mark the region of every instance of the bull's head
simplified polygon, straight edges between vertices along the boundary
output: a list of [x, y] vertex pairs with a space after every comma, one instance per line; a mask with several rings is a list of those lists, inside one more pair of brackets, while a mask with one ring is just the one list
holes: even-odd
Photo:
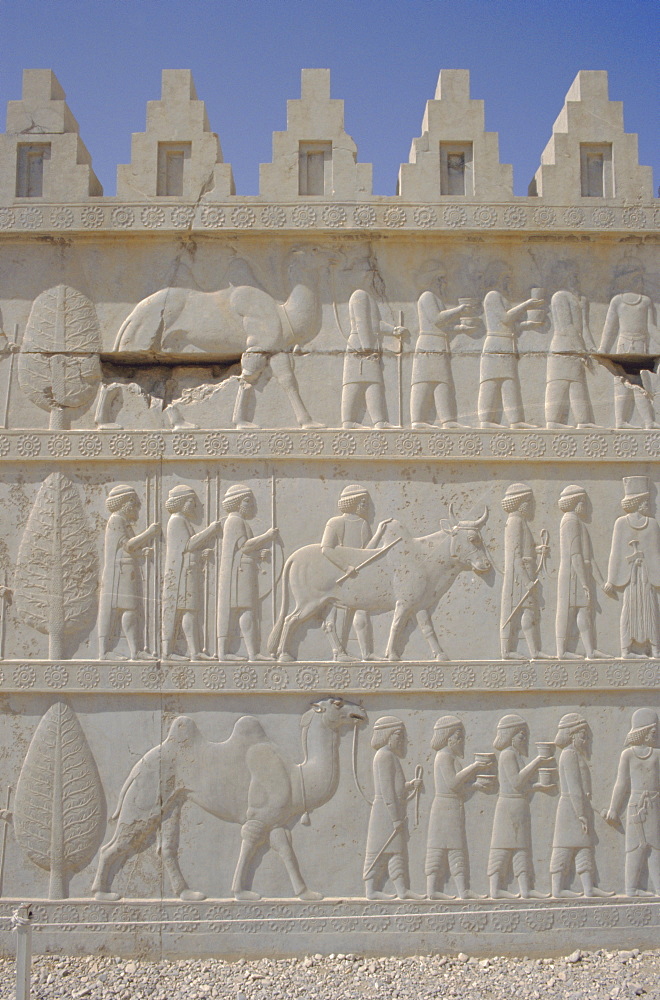
[[475, 520], [456, 520], [452, 504], [449, 504], [449, 513], [452, 520], [445, 519], [441, 520], [441, 527], [450, 537], [450, 555], [452, 559], [458, 560], [461, 564], [477, 573], [487, 573], [491, 567], [490, 561], [487, 557], [480, 530], [487, 520], [488, 514], [487, 506], [482, 515]]

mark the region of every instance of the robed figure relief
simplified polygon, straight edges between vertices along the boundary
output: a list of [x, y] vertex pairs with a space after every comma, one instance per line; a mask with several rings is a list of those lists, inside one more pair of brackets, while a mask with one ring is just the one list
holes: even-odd
[[369, 820], [363, 876], [366, 897], [370, 899], [390, 899], [395, 897], [383, 892], [381, 887], [388, 874], [397, 895], [401, 899], [423, 899], [409, 889], [407, 807], [408, 799], [417, 793], [421, 785], [421, 776], [406, 781], [400, 761], [406, 754], [407, 734], [402, 720], [394, 716], [382, 716], [374, 725], [371, 745], [375, 752], [373, 764], [374, 799]]
[[230, 651], [228, 647], [238, 625], [249, 660], [270, 659], [260, 652], [259, 607], [258, 577], [261, 552], [278, 536], [278, 529], [274, 527], [255, 537], [249, 522], [256, 516], [256, 505], [254, 496], [250, 488], [239, 483], [227, 489], [222, 505], [227, 515], [224, 525], [218, 584], [217, 633], [218, 637], [218, 658], [222, 660], [243, 658]]
[[532, 489], [526, 483], [514, 483], [508, 487], [502, 500], [502, 507], [507, 516], [504, 535], [504, 570], [501, 600], [500, 631], [501, 657], [505, 659], [514, 656], [520, 630], [526, 639], [530, 658], [549, 658], [540, 648], [539, 629], [540, 610], [538, 592], [540, 577], [548, 550], [544, 534], [539, 545], [535, 544], [528, 522], [533, 515], [534, 499]]
[[620, 502], [625, 514], [616, 520], [613, 532], [605, 593], [614, 598], [619, 590], [623, 591], [620, 624], [621, 655], [626, 658], [635, 655], [648, 655], [648, 646], [653, 657], [660, 657], [660, 626], [657, 589], [660, 585], [660, 525], [650, 514], [650, 499], [648, 478], [643, 475], [623, 478], [624, 498]]
[[573, 864], [580, 879], [584, 897], [609, 896], [614, 894], [596, 886], [595, 846], [597, 841], [594, 825], [594, 811], [591, 800], [592, 796], [591, 771], [588, 763], [591, 752], [592, 733], [587, 721], [578, 713], [568, 713], [560, 719], [554, 743], [561, 751], [558, 764], [560, 795], [555, 821], [550, 868], [552, 897], [574, 897], [581, 895], [565, 886]]
[[202, 531], [194, 531], [201, 515], [201, 504], [194, 490], [187, 485], [179, 485], [170, 490], [165, 506], [170, 515], [166, 531], [166, 545], [161, 607], [162, 621], [162, 655], [166, 659], [176, 655], [174, 651], [177, 630], [180, 623], [186, 641], [188, 658], [192, 660], [213, 658], [201, 650], [200, 631], [200, 615], [204, 612], [203, 563], [205, 548], [222, 530], [222, 521], [215, 521]]
[[494, 816], [487, 870], [491, 898], [518, 898], [504, 887], [508, 883], [510, 867], [517, 880], [520, 898], [543, 898], [544, 894], [532, 888], [533, 868], [531, 816], [530, 802], [535, 791], [552, 792], [552, 786], [545, 787], [536, 781], [538, 771], [550, 758], [540, 754], [527, 764], [530, 729], [520, 715], [510, 714], [500, 718], [493, 746], [500, 754], [498, 764], [499, 793]]
[[[626, 737], [610, 805], [606, 818], [609, 823], [616, 826], [620, 823], [620, 817], [626, 809], [625, 855], [625, 893], [629, 896], [660, 896], [660, 755], [659, 742], [660, 728], [657, 713], [647, 707], [633, 712], [630, 730]], [[648, 867], [648, 877], [653, 890], [643, 888], [645, 862]]]
[[585, 490], [580, 485], [568, 485], [562, 492], [558, 501], [559, 508], [563, 513], [560, 526], [560, 558], [557, 589], [556, 632], [556, 650], [558, 658], [578, 659], [580, 655], [567, 649], [575, 624], [583, 643], [586, 659], [603, 658], [609, 655], [596, 648], [594, 630], [594, 576], [602, 586], [605, 582], [594, 559], [591, 540], [585, 521], [588, 513], [589, 501]]
[[453, 877], [458, 897], [463, 899], [483, 898], [469, 888], [469, 864], [465, 822], [465, 800], [473, 789], [489, 790], [491, 782], [487, 776], [478, 776], [478, 772], [489, 766], [480, 759], [466, 766], [461, 765], [465, 750], [465, 727], [456, 716], [448, 715], [440, 718], [435, 722], [431, 748], [436, 751], [434, 773], [435, 793], [431, 809], [428, 831], [425, 870], [427, 881], [427, 898], [432, 899], [455, 899], [438, 888], [446, 879], [448, 872]]
[[[99, 659], [107, 658], [116, 618], [120, 619], [122, 630], [128, 644], [130, 660], [143, 660], [156, 658], [152, 652], [139, 649], [139, 621], [142, 592], [139, 560], [145, 549], [160, 531], [160, 523], [153, 523], [143, 532], [136, 534], [134, 528], [141, 506], [136, 492], [131, 486], [122, 484], [114, 487], [109, 491], [106, 501], [106, 506], [110, 514], [105, 531], [103, 571], [101, 577], [98, 622]], [[127, 658], [113, 653], [113, 658], [123, 659]]]

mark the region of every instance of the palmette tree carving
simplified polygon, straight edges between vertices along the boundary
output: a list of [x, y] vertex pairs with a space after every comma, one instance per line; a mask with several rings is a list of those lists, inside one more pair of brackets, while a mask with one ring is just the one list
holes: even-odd
[[101, 376], [99, 355], [101, 344], [100, 330], [94, 305], [82, 293], [68, 286], [59, 285], [45, 291], [34, 300], [28, 321], [18, 364], [18, 377], [21, 388], [28, 398], [40, 408], [50, 412], [50, 429], [66, 429], [70, 422], [70, 411], [93, 401]]
[[50, 873], [49, 899], [66, 898], [69, 877], [82, 869], [91, 861], [102, 839], [105, 822], [105, 803], [100, 779], [95, 761], [76, 715], [68, 705], [59, 701], [49, 709], [39, 723], [30, 744], [17, 784], [13, 814], [14, 832], [19, 845], [36, 865]]
[[42, 484], [32, 509], [20, 544], [15, 574], [15, 598], [17, 619], [49, 636], [49, 659], [59, 659], [63, 657], [64, 637], [85, 624], [93, 616], [97, 589], [98, 569], [96, 547], [77, 487], [62, 473], [52, 473]]

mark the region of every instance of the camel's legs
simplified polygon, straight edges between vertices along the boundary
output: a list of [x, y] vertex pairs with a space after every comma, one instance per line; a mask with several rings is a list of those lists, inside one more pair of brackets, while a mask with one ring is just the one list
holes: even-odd
[[294, 894], [307, 900], [317, 900], [323, 898], [321, 894], [313, 892], [308, 889], [300, 871], [297, 859], [293, 850], [291, 832], [287, 829], [280, 826], [270, 831], [270, 843], [273, 848], [280, 856], [290, 877]]
[[268, 829], [260, 820], [250, 819], [241, 827], [241, 847], [232, 883], [232, 891], [236, 899], [249, 900], [256, 900], [261, 898], [258, 894], [243, 888], [246, 869], [258, 846], [265, 840], [269, 833]]
[[440, 645], [433, 624], [431, 616], [428, 609], [422, 609], [416, 613], [417, 622], [430, 647], [432, 653], [435, 659], [447, 659], [446, 655]]
[[164, 867], [170, 881], [174, 895], [187, 900], [200, 900], [205, 898], [204, 894], [190, 890], [179, 866], [178, 855], [181, 805], [176, 805], [169, 814], [163, 817], [161, 828], [161, 840], [160, 851]]
[[322, 427], [323, 425], [314, 421], [301, 398], [294, 372], [290, 354], [282, 352], [272, 356], [270, 360], [271, 369], [278, 382], [287, 396], [293, 409], [294, 415], [300, 427]]
[[99, 856], [99, 863], [91, 890], [92, 894], [98, 899], [105, 900], [118, 900], [121, 894], [111, 891], [112, 880], [117, 870], [135, 851], [135, 845], [144, 839], [146, 831], [146, 824], [132, 824], [128, 827], [121, 822], [111, 840], [101, 848]]
[[396, 640], [400, 631], [404, 626], [410, 614], [410, 608], [399, 599], [396, 603], [385, 655], [386, 659], [395, 660], [399, 659], [396, 649]]

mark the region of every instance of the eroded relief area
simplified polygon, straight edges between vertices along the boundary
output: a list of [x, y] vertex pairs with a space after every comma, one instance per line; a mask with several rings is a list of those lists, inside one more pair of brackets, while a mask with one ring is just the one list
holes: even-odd
[[[4, 311], [5, 347], [3, 367], [5, 427], [100, 430], [291, 429], [515, 429], [657, 428], [655, 368], [660, 346], [653, 292], [659, 277], [631, 252], [615, 253], [594, 272], [588, 256], [576, 249], [560, 258], [544, 249], [504, 255], [478, 249], [471, 258], [449, 251], [433, 256], [408, 249], [403, 267], [393, 247], [365, 242], [363, 249], [307, 243], [241, 256], [234, 247], [184, 250], [172, 284], [136, 302], [131, 310], [103, 299], [102, 288], [57, 285], [36, 296], [26, 316], [11, 302]], [[156, 257], [150, 263], [149, 284], [168, 271]], [[72, 269], [82, 266], [72, 249]], [[138, 300], [140, 281], [132, 280]]]

